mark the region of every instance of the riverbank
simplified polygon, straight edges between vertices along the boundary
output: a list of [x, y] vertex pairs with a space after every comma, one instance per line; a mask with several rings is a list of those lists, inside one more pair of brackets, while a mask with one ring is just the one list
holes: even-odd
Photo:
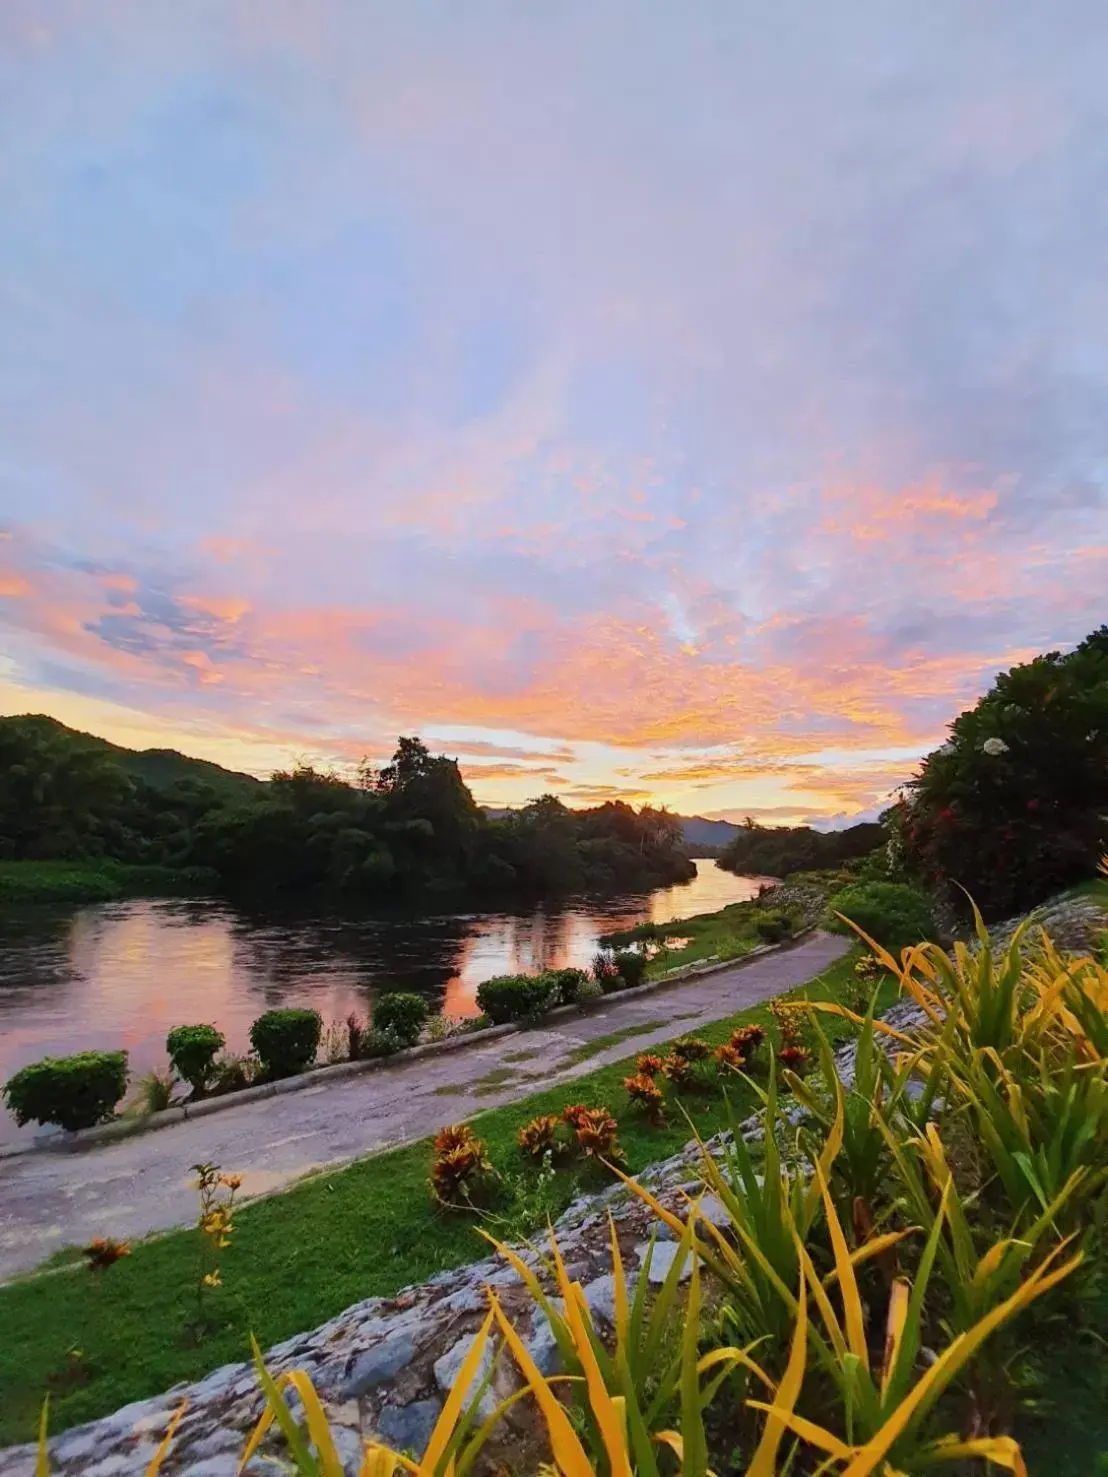
[[110, 902], [132, 897], [166, 897], [203, 894], [215, 890], [219, 879], [212, 869], [201, 867], [177, 869], [162, 866], [136, 865], [104, 859], [82, 861], [0, 861], [0, 908], [36, 905], [68, 905]]
[[[661, 1128], [632, 1110], [622, 1085], [636, 1052], [691, 1031], [719, 1045], [737, 1024], [770, 1022], [763, 1001], [787, 991], [815, 999], [842, 999], [854, 988], [853, 959], [842, 939], [820, 935], [795, 948], [635, 1002], [613, 997], [610, 1010], [574, 1022], [574, 1029], [540, 1030], [521, 1038], [519, 1052], [452, 1053], [419, 1072], [378, 1072], [319, 1093], [299, 1092], [86, 1154], [24, 1156], [0, 1167], [6, 1257], [10, 1268], [50, 1245], [87, 1241], [94, 1234], [128, 1237], [195, 1216], [195, 1198], [186, 1183], [188, 1164], [208, 1159], [244, 1176], [243, 1192], [273, 1191], [320, 1167], [400, 1140], [405, 1146], [323, 1172], [242, 1208], [222, 1269], [222, 1285], [207, 1297], [212, 1329], [197, 1346], [186, 1338], [196, 1310], [196, 1232], [179, 1230], [141, 1242], [99, 1282], [80, 1267], [0, 1288], [0, 1378], [7, 1393], [0, 1416], [0, 1441], [27, 1439], [45, 1390], [52, 1388], [52, 1430], [75, 1424], [244, 1356], [248, 1330], [265, 1346], [296, 1333], [368, 1296], [385, 1296], [480, 1254], [474, 1219], [436, 1210], [429, 1193], [430, 1131], [471, 1115], [505, 1191], [488, 1224], [497, 1234], [524, 1235], [564, 1208], [593, 1178], [585, 1171], [560, 1170], [545, 1188], [515, 1142], [524, 1122], [577, 1101], [608, 1105], [619, 1121], [620, 1139], [632, 1171], [679, 1149], [689, 1138], [689, 1124], [675, 1106]], [[725, 1124], [728, 1113], [720, 1089], [685, 1092], [679, 1103], [700, 1132], [712, 1134]], [[750, 1111], [754, 1090], [738, 1077], [728, 1087], [736, 1112]], [[66, 1350], [81, 1348], [80, 1369], [71, 1370]], [[448, 1075], [464, 1062], [465, 1080]]]

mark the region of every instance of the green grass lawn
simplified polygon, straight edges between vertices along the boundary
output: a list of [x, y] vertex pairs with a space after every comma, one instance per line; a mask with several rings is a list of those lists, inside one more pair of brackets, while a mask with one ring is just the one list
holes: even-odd
[[0, 907], [30, 904], [74, 904], [113, 901], [126, 896], [147, 895], [156, 896], [212, 890], [218, 881], [216, 874], [205, 868], [174, 869], [160, 866], [131, 865], [109, 860], [70, 861], [20, 861], [0, 860]]
[[[82, 1265], [23, 1280], [0, 1290], [0, 1444], [31, 1439], [45, 1393], [51, 1393], [50, 1426], [54, 1433], [248, 1355], [248, 1335], [253, 1330], [263, 1347], [319, 1324], [361, 1298], [393, 1294], [405, 1285], [485, 1255], [474, 1218], [437, 1211], [427, 1188], [431, 1146], [423, 1141], [303, 1182], [282, 1194], [248, 1205], [236, 1217], [234, 1244], [223, 1256], [223, 1287], [209, 1296], [216, 1329], [197, 1345], [186, 1334], [195, 1315], [198, 1233], [181, 1230], [134, 1245], [131, 1255], [97, 1278]], [[497, 1169], [518, 1175], [528, 1168], [515, 1143], [520, 1126], [538, 1113], [556, 1113], [573, 1100], [606, 1105], [616, 1114], [631, 1171], [672, 1154], [689, 1140], [688, 1126], [672, 1108], [665, 1128], [652, 1128], [630, 1108], [621, 1084], [630, 1067], [622, 1061], [514, 1104], [481, 1113], [473, 1120]], [[682, 1101], [701, 1133], [712, 1134], [727, 1123], [723, 1094], [715, 1090], [687, 1094]], [[853, 981], [853, 952], [791, 997], [840, 998]], [[769, 1016], [762, 1006], [724, 1020], [698, 1033], [716, 1043], [725, 1040], [734, 1025]], [[755, 1103], [751, 1088], [735, 1078], [729, 1091], [735, 1113], [743, 1117]], [[578, 1194], [582, 1179], [567, 1169], [557, 1181], [560, 1209]]]

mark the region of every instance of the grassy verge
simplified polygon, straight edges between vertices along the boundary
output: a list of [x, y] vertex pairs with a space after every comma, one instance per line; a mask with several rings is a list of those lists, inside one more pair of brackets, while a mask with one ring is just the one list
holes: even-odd
[[218, 879], [208, 868], [175, 869], [161, 866], [132, 865], [106, 860], [84, 861], [0, 861], [0, 907], [27, 904], [60, 903], [69, 904], [113, 901], [126, 896], [147, 895], [156, 896], [212, 890]]
[[[312, 1178], [282, 1194], [247, 1206], [237, 1215], [234, 1245], [223, 1255], [224, 1286], [209, 1296], [214, 1328], [198, 1345], [185, 1332], [195, 1317], [197, 1233], [182, 1230], [135, 1245], [132, 1254], [98, 1279], [81, 1265], [0, 1288], [0, 1444], [31, 1438], [45, 1392], [51, 1392], [51, 1429], [56, 1432], [246, 1356], [249, 1331], [265, 1346], [319, 1324], [361, 1298], [392, 1294], [405, 1285], [484, 1255], [472, 1219], [435, 1210], [428, 1192], [429, 1145], [426, 1141], [360, 1161], [344, 1170]], [[689, 1139], [687, 1123], [673, 1110], [665, 1127], [653, 1128], [631, 1110], [621, 1085], [629, 1067], [622, 1061], [510, 1105], [479, 1114], [474, 1121], [498, 1170], [529, 1180], [516, 1140], [520, 1127], [535, 1114], [557, 1112], [573, 1100], [607, 1104], [620, 1120], [620, 1135], [632, 1172], [673, 1153]], [[853, 953], [795, 992], [794, 997], [841, 998], [853, 984]], [[727, 1122], [722, 1091], [688, 1093], [682, 1102], [702, 1134], [714, 1133]], [[570, 1203], [582, 1186], [580, 1175], [567, 1171], [556, 1180], [558, 1203], [536, 1211], [536, 1221]], [[764, 1006], [721, 1020], [698, 1034], [722, 1042], [736, 1024], [768, 1018]], [[741, 1117], [753, 1107], [753, 1091], [737, 1079], [730, 1090], [734, 1110]]]
[[[724, 962], [741, 958], [766, 941], [757, 930], [757, 920], [766, 916], [768, 905], [749, 900], [728, 905], [721, 910], [681, 919], [667, 926], [671, 936], [684, 940], [680, 947], [668, 947], [662, 930], [657, 931], [658, 951], [647, 968], [647, 979], [654, 979], [675, 968], [714, 959]], [[769, 907], [769, 911], [787, 914], [795, 931], [805, 922], [802, 910], [796, 906], [780, 907]]]

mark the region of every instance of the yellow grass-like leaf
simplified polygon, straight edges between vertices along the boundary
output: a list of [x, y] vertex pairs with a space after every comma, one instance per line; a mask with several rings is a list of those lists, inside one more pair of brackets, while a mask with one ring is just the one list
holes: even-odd
[[955, 1438], [941, 1440], [928, 1449], [927, 1456], [933, 1460], [961, 1460], [967, 1458], [983, 1458], [992, 1464], [1010, 1471], [1017, 1477], [1028, 1477], [1027, 1471], [1018, 1442], [1009, 1437], [992, 1437], [962, 1441]]
[[799, 1395], [804, 1376], [808, 1324], [806, 1279], [802, 1271], [797, 1306], [797, 1317], [789, 1359], [775, 1397], [768, 1410], [766, 1424], [748, 1469], [747, 1477], [775, 1477], [778, 1450]]
[[886, 1337], [883, 1360], [881, 1395], [884, 1400], [895, 1367], [903, 1336], [908, 1311], [910, 1295], [910, 1285], [906, 1279], [898, 1277], [894, 1279], [891, 1290], [886, 1326]]
[[187, 1406], [187, 1402], [181, 1404], [174, 1413], [163, 1439], [146, 1469], [145, 1477], [157, 1477], [161, 1469], [161, 1465], [167, 1454], [177, 1429], [185, 1413]]
[[845, 1331], [850, 1350], [864, 1368], [869, 1369], [869, 1359], [864, 1326], [864, 1315], [848, 1246], [821, 1165], [817, 1162], [814, 1168], [824, 1203], [826, 1221], [828, 1226], [843, 1303]]
[[44, 1399], [40, 1415], [35, 1467], [35, 1477], [50, 1477], [49, 1471], [48, 1440], [47, 1436], [48, 1424], [49, 1396]]
[[462, 1413], [472, 1384], [479, 1368], [495, 1318], [495, 1309], [491, 1308], [473, 1340], [437, 1421], [421, 1463], [421, 1470], [432, 1474], [445, 1453]]
[[531, 1390], [546, 1424], [555, 1464], [561, 1477], [595, 1477], [592, 1465], [564, 1409], [554, 1394], [548, 1382], [538, 1369], [518, 1334], [504, 1314], [495, 1295], [490, 1293], [494, 1313], [506, 1343]]
[[928, 1369], [874, 1436], [857, 1452], [842, 1477], [867, 1477], [885, 1457], [916, 1415], [927, 1408], [965, 1365], [988, 1336], [1016, 1312], [1068, 1276], [1083, 1259], [1079, 1252], [1062, 1266], [1050, 1271], [1050, 1265], [1064, 1247], [1065, 1243], [1051, 1254], [1008, 1299], [991, 1310], [973, 1328], [958, 1336]]
[[609, 1211], [609, 1234], [613, 1279], [615, 1326], [618, 1342], [626, 1342], [628, 1326], [628, 1304], [626, 1280], [616, 1230], [614, 1217]]
[[615, 1403], [605, 1384], [586, 1325], [588, 1310], [580, 1285], [565, 1278], [563, 1285], [565, 1290], [567, 1319], [576, 1344], [577, 1352], [585, 1377], [590, 1405], [601, 1433], [613, 1477], [632, 1477], [627, 1452], [625, 1414]]

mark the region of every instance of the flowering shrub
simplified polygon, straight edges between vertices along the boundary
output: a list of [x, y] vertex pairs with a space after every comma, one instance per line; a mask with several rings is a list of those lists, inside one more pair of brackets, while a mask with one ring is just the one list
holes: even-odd
[[577, 1144], [586, 1157], [622, 1161], [623, 1154], [617, 1140], [618, 1124], [606, 1107], [585, 1108], [578, 1114], [575, 1129]]
[[623, 1085], [633, 1103], [643, 1109], [649, 1120], [659, 1127], [665, 1122], [663, 1091], [651, 1076], [639, 1073], [624, 1079]]
[[809, 1058], [809, 1052], [802, 1046], [795, 1044], [783, 1046], [779, 1052], [777, 1058], [779, 1064], [797, 1075], [803, 1075]]
[[542, 1161], [545, 1155], [557, 1156], [563, 1153], [567, 1146], [564, 1133], [565, 1125], [562, 1119], [555, 1115], [540, 1115], [533, 1119], [519, 1131], [519, 1144], [524, 1153], [537, 1161]]
[[103, 1272], [120, 1260], [130, 1255], [130, 1245], [125, 1241], [119, 1241], [109, 1237], [96, 1237], [82, 1249], [82, 1255], [90, 1271]]
[[492, 1166], [486, 1156], [486, 1146], [466, 1124], [458, 1124], [443, 1130], [434, 1141], [435, 1156], [431, 1171], [431, 1183], [434, 1196], [441, 1204], [454, 1208], [471, 1205], [480, 1197], [493, 1173]]
[[673, 1041], [671, 1048], [672, 1054], [690, 1063], [705, 1060], [712, 1054], [712, 1046], [701, 1038], [691, 1037], [682, 1037]]
[[636, 1072], [647, 1077], [655, 1077], [663, 1072], [664, 1064], [663, 1057], [656, 1053], [646, 1052], [638, 1055], [636, 1059]]
[[768, 1006], [777, 1029], [780, 1046], [784, 1048], [796, 1043], [799, 1036], [798, 1014], [796, 1007], [790, 1007], [780, 1000], [772, 1000]]
[[758, 1024], [753, 1023], [733, 1029], [728, 1043], [746, 1057], [753, 1055], [765, 1038], [765, 1028]]
[[663, 1060], [662, 1070], [664, 1075], [673, 1085], [678, 1090], [691, 1086], [695, 1079], [694, 1065], [690, 1060], [671, 1051]]
[[1006, 916], [1029, 908], [1056, 889], [1092, 875], [1108, 833], [1108, 628], [1102, 626], [1066, 656], [1054, 651], [1000, 674], [990, 691], [953, 723], [949, 740], [926, 757], [904, 800], [887, 820], [891, 849], [904, 869], [928, 887], [943, 889], [952, 904], [964, 912], [969, 906], [957, 883], [972, 895], [986, 918]]
[[741, 1049], [730, 1043], [725, 1043], [716, 1049], [714, 1056], [721, 1071], [742, 1072], [746, 1066], [746, 1058]]
[[198, 1328], [203, 1326], [203, 1300], [206, 1291], [222, 1286], [220, 1253], [230, 1246], [234, 1227], [233, 1217], [235, 1196], [242, 1183], [241, 1175], [223, 1174], [218, 1164], [200, 1163], [191, 1167], [197, 1175], [196, 1187], [200, 1202], [197, 1226], [200, 1236], [200, 1247], [196, 1285]]

